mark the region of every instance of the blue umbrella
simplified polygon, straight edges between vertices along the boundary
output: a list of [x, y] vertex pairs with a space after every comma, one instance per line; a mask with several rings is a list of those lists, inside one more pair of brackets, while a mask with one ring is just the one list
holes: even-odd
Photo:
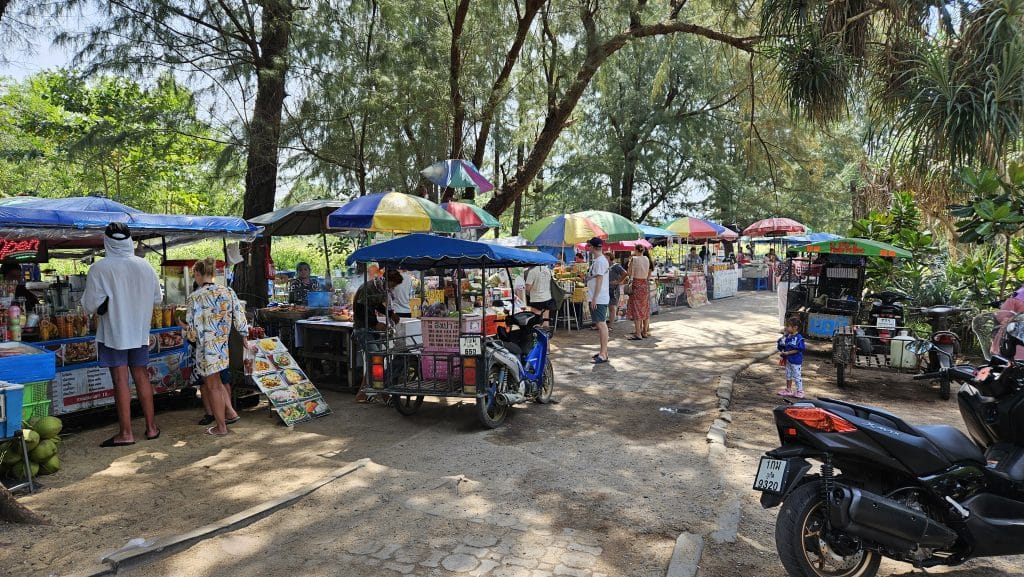
[[458, 159], [451, 159], [437, 162], [420, 171], [421, 175], [431, 182], [441, 187], [462, 188], [475, 188], [482, 192], [487, 192], [493, 189], [494, 185], [483, 176], [472, 162]]

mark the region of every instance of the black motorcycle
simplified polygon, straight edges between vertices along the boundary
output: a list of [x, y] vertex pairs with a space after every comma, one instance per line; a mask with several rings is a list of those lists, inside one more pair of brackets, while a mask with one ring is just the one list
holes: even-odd
[[905, 305], [910, 300], [908, 296], [897, 291], [884, 291], [880, 293], [871, 293], [865, 296], [865, 299], [872, 299], [872, 304], [868, 314], [868, 322], [865, 331], [868, 338], [862, 339], [858, 344], [864, 354], [885, 353], [889, 351], [891, 339], [897, 335], [897, 329], [905, 327]]
[[[797, 402], [773, 410], [781, 446], [764, 454], [754, 482], [765, 508], [781, 505], [776, 525], [776, 545], [783, 566], [792, 577], [874, 577], [883, 556], [920, 567], [956, 565], [977, 557], [1024, 554], [1024, 364], [990, 353], [988, 365], [978, 368], [951, 364], [937, 372], [918, 375], [915, 379], [944, 379], [961, 384], [957, 402], [971, 437], [949, 425], [913, 425], [881, 409], [830, 399]], [[1001, 336], [997, 352], [1011, 355], [1024, 340], [1024, 314], [994, 329], [994, 322], [972, 323], [984, 351], [992, 351], [991, 335]], [[921, 340], [912, 344], [916, 355], [938, 350], [932, 342]], [[811, 460], [821, 464], [813, 473]]]

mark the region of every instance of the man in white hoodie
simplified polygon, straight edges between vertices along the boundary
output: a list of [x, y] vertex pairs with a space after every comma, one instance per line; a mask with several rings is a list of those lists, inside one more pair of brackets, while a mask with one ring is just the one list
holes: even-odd
[[130, 371], [146, 422], [145, 438], [149, 440], [158, 438], [161, 433], [155, 422], [153, 392], [148, 373], [149, 351], [149, 336], [153, 307], [162, 301], [160, 285], [154, 269], [147, 261], [135, 255], [130, 230], [125, 223], [110, 223], [104, 231], [105, 257], [90, 268], [81, 302], [86, 311], [99, 314], [96, 338], [100, 366], [109, 368], [114, 387], [114, 395], [120, 430], [117, 434], [102, 443], [102, 447], [133, 445], [135, 441], [131, 425], [131, 393], [128, 382]]

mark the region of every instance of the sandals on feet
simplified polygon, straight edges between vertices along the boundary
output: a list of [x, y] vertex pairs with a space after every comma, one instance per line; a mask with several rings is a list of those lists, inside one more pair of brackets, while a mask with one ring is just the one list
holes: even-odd
[[205, 414], [198, 422], [199, 425], [204, 426], [208, 425], [214, 422], [215, 420], [214, 416], [210, 414]]
[[155, 440], [159, 438], [161, 434], [162, 431], [158, 428], [156, 434], [151, 436], [147, 433], [145, 434], [145, 438], [148, 440]]
[[642, 340], [643, 337], [639, 336], [635, 334], [630, 334], [627, 338], [627, 340], [636, 341]]
[[221, 433], [215, 432], [216, 427], [210, 427], [206, 429], [205, 434], [212, 436], [219, 437], [227, 436], [230, 433], [224, 432], [226, 433]]
[[135, 441], [126, 442], [120, 441], [116, 441], [116, 435], [102, 442], [99, 446], [104, 448], [125, 446], [134, 445]]
[[236, 417], [228, 419], [225, 420], [226, 424], [233, 424], [239, 421], [240, 420], [240, 416], [236, 416]]

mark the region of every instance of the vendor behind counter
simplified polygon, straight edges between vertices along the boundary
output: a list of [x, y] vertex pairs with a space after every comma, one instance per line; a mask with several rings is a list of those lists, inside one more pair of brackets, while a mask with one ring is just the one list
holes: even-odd
[[0, 273], [5, 281], [18, 283], [14, 294], [15, 299], [23, 298], [27, 311], [33, 311], [40, 300], [31, 292], [27, 289], [21, 266], [16, 263], [4, 263], [0, 268]]
[[320, 285], [318, 281], [310, 277], [311, 271], [309, 264], [304, 262], [299, 262], [296, 267], [296, 277], [290, 281], [289, 288], [289, 304], [308, 305], [308, 292], [316, 292], [320, 290]]

